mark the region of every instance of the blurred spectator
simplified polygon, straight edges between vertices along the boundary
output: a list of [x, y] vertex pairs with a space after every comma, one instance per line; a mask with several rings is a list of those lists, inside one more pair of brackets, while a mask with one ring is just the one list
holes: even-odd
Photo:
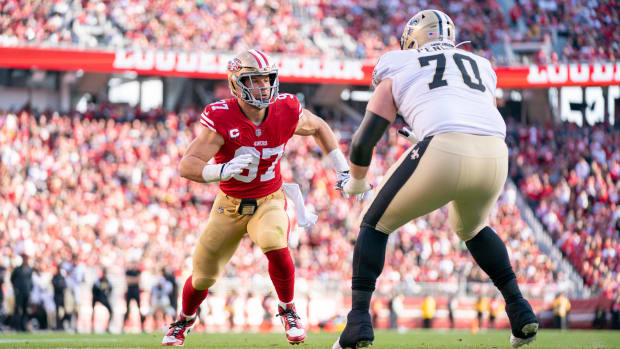
[[435, 315], [436, 307], [436, 301], [431, 295], [427, 295], [422, 302], [422, 312], [423, 324], [423, 328], [427, 329], [431, 329], [433, 325], [433, 320]]
[[[64, 330], [64, 321], [68, 319], [69, 315], [66, 309], [65, 304], [65, 296], [67, 288], [66, 275], [66, 270], [59, 265], [58, 264], [57, 270], [52, 279], [55, 308], [56, 322], [55, 329], [60, 330]], [[60, 316], [61, 312], [62, 308], [62, 317]]]
[[[158, 278], [156, 283], [152, 287], [150, 295], [150, 315], [152, 316], [157, 328], [158, 328], [157, 324], [163, 324], [174, 318], [176, 314], [170, 303], [170, 298], [173, 290], [173, 286], [163, 275]], [[167, 315], [170, 319], [166, 318]]]
[[0, 324], [2, 324], [4, 319], [5, 312], [4, 305], [4, 281], [6, 274], [6, 268], [2, 265], [0, 265]]
[[[383, 308], [383, 304], [382, 300], [378, 299], [375, 298], [372, 302], [370, 312], [371, 310], [371, 322], [374, 328], [377, 328], [378, 324], [378, 320], [381, 312]], [[392, 310], [390, 307], [390, 328], [392, 328]], [[392, 297], [388, 303], [388, 305], [392, 305], [390, 303], [394, 296], [392, 296]], [[397, 319], [396, 322], [397, 324]]]
[[113, 309], [110, 303], [110, 298], [112, 291], [112, 285], [109, 280], [107, 276], [107, 272], [106, 268], [103, 268], [101, 277], [96, 280], [92, 287], [92, 322], [91, 331], [94, 332], [95, 330], [95, 307], [96, 303], [101, 303], [108, 311], [109, 317], [108, 322], [106, 328], [106, 332], [110, 333], [110, 325], [112, 321], [113, 315]]
[[25, 253], [22, 257], [22, 261], [21, 265], [14, 269], [11, 275], [11, 281], [13, 288], [15, 299], [15, 303], [13, 315], [14, 317], [14, 327], [19, 331], [26, 331], [26, 323], [28, 319], [28, 309], [30, 298], [30, 294], [33, 288], [33, 276], [32, 278], [33, 270], [29, 264], [29, 257]]
[[488, 327], [492, 329], [495, 328], [495, 321], [497, 318], [504, 310], [503, 302], [496, 296], [493, 296], [489, 304], [489, 325]]
[[607, 327], [607, 313], [605, 308], [600, 306], [600, 303], [596, 308], [594, 314], [594, 318], [592, 324], [593, 328], [596, 329], [606, 329]]
[[273, 295], [271, 291], [263, 298], [262, 305], [264, 314], [263, 321], [263, 325], [266, 330], [270, 330], [273, 326], [272, 321], [275, 315], [274, 309], [277, 309], [277, 303], [278, 303], [276, 299]]
[[126, 277], [126, 282], [127, 288], [125, 297], [126, 303], [126, 311], [124, 317], [123, 324], [123, 330], [124, 330], [128, 318], [129, 318], [131, 307], [131, 301], [134, 300], [137, 306], [137, 310], [140, 318], [140, 330], [144, 332], [144, 322], [145, 318], [141, 311], [140, 292], [140, 276], [142, 271], [140, 269], [137, 262], [134, 261], [129, 264], [125, 273]]
[[162, 271], [163, 277], [172, 285], [172, 289], [170, 293], [170, 304], [173, 309], [175, 315], [177, 312], [177, 306], [179, 294], [178, 285], [176, 278], [174, 273], [170, 267], [164, 267]]
[[449, 299], [448, 304], [447, 302], [448, 310], [448, 315], [450, 323], [450, 328], [453, 329], [455, 328], [455, 314], [454, 314], [458, 306], [458, 300], [456, 296], [457, 295], [452, 295]]
[[398, 329], [398, 320], [400, 315], [402, 315], [404, 308], [403, 302], [404, 296], [400, 293], [395, 293], [390, 299], [388, 304], [389, 308], [389, 329]]
[[62, 263], [62, 267], [67, 271], [67, 278], [66, 276], [67, 287], [70, 293], [72, 307], [66, 307], [71, 310], [69, 314], [70, 318], [70, 327], [73, 331], [77, 331], [77, 323], [82, 300], [80, 290], [82, 284], [84, 280], [86, 269], [84, 263], [80, 262], [79, 259], [78, 254], [72, 253], [70, 262], [66, 261]]
[[613, 301], [610, 306], [611, 322], [611, 329], [617, 330], [620, 329], [620, 296], [617, 296]]
[[48, 317], [53, 314], [56, 306], [54, 302], [53, 291], [49, 281], [48, 275], [42, 271], [40, 263], [37, 263], [33, 269], [32, 278], [32, 284], [33, 286], [30, 297], [30, 304], [29, 311], [31, 319], [30, 323], [31, 323], [33, 329], [48, 329]]
[[475, 309], [477, 313], [477, 317], [476, 320], [478, 324], [477, 328], [478, 327], [482, 329], [483, 325], [484, 314], [489, 312], [489, 301], [488, 297], [484, 296], [479, 296], [474, 306]]
[[555, 328], [558, 328], [563, 330], [568, 329], [568, 321], [567, 317], [569, 312], [571, 308], [571, 304], [564, 292], [560, 292], [553, 301], [552, 306], [553, 311]]
[[235, 304], [237, 300], [239, 297], [237, 292], [234, 288], [227, 296], [226, 301], [226, 308], [228, 312], [228, 324], [230, 329], [233, 329], [235, 326]]

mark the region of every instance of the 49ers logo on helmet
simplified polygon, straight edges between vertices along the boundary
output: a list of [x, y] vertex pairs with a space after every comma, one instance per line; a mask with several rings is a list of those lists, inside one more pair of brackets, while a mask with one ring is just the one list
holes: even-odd
[[238, 72], [241, 68], [242, 61], [238, 58], [234, 58], [228, 62], [227, 69], [232, 72]]

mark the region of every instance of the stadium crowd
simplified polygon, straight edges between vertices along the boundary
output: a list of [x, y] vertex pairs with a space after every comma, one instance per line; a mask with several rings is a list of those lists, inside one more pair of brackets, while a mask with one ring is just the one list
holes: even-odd
[[[178, 268], [173, 272], [177, 279], [188, 274], [191, 266], [191, 254], [198, 235], [205, 223], [217, 190], [217, 185], [203, 185], [189, 182], [178, 175], [177, 166], [184, 150], [202, 126], [197, 121], [198, 111], [189, 109], [176, 113], [130, 111], [109, 105], [91, 109], [83, 114], [60, 115], [56, 113], [35, 114], [27, 111], [0, 114], [0, 264], [10, 272], [19, 265], [21, 255], [30, 256], [37, 274], [42, 275], [43, 289], [51, 289], [50, 280], [60, 266], [69, 264], [68, 272], [79, 266], [93, 272], [102, 267], [121, 273], [137, 262], [142, 270], [156, 276], [165, 267]], [[323, 167], [319, 149], [310, 138], [293, 137], [281, 164], [284, 180], [298, 182], [306, 196], [306, 202], [319, 216], [319, 221], [310, 230], [295, 229], [289, 242], [297, 268], [296, 277], [306, 283], [319, 282], [334, 285], [341, 291], [349, 289], [350, 264], [342, 261], [351, 260], [362, 203], [344, 198], [333, 189], [337, 175]], [[399, 229], [390, 240], [386, 267], [377, 289], [386, 294], [396, 287], [404, 291], [420, 282], [488, 281], [474, 264], [466, 248], [449, 229], [446, 209], [437, 211]], [[509, 248], [519, 281], [542, 289], [551, 283], [564, 281], [553, 271], [557, 268], [547, 256], [539, 252], [534, 236], [522, 219], [516, 206], [514, 189], [507, 189], [491, 215], [491, 224], [505, 241], [509, 241]], [[244, 239], [223, 276], [249, 282], [262, 275], [266, 278], [267, 263], [260, 250], [248, 239]], [[392, 129], [381, 142], [372, 168], [371, 179], [376, 185], [387, 169], [410, 145]], [[340, 134], [346, 152], [346, 141], [352, 133], [354, 124], [333, 125]], [[289, 215], [295, 216], [292, 206]]]
[[[506, 15], [496, 0], [428, 1], [406, 1], [402, 0], [382, 1], [269, 0], [249, 1], [168, 1], [158, 0], [90, 1], [72, 1], [10, 0], [0, 3], [0, 44], [12, 46], [16, 45], [100, 47], [111, 48], [154, 48], [161, 49], [235, 51], [248, 47], [259, 47], [267, 52], [333, 57], [377, 58], [383, 52], [397, 48], [403, 25], [414, 13], [424, 8], [437, 8], [451, 15], [457, 29], [457, 40], [470, 40], [473, 50], [486, 57], [491, 57], [491, 45], [497, 43], [527, 41], [543, 42], [548, 39], [564, 38], [567, 44], [558, 52], [543, 52], [544, 60], [590, 60], [599, 59], [614, 60], [618, 55], [620, 35], [618, 8], [613, 1], [518, 1]], [[519, 21], [524, 22], [528, 30], [522, 29], [517, 25]]]
[[511, 170], [522, 191], [534, 207], [536, 213], [558, 246], [582, 275], [587, 285], [593, 287], [609, 298], [617, 296], [620, 285], [620, 139], [620, 132], [604, 125], [581, 128], [571, 124], [540, 128], [514, 125], [513, 138], [516, 144], [511, 155]]
[[518, 0], [509, 13], [509, 21], [512, 26], [516, 26], [518, 21], [522, 20], [528, 31], [516, 31], [510, 39], [516, 41], [544, 41], [546, 36], [561, 38], [565, 40], [564, 46], [558, 54], [554, 52], [543, 53], [539, 63], [549, 63], [581, 61], [589, 62], [595, 60], [601, 60], [614, 61], [618, 57], [620, 50], [620, 29], [617, 24], [620, 20], [618, 7], [615, 1], [580, 1]]

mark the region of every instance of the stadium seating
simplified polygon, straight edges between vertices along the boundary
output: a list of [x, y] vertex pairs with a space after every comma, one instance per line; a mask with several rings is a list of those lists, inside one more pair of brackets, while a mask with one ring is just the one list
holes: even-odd
[[540, 128], [514, 125], [512, 137], [517, 145], [511, 155], [511, 165], [513, 176], [519, 183], [520, 188], [535, 208], [536, 213], [565, 255], [581, 273], [587, 285], [592, 286], [610, 299], [620, 286], [620, 265], [618, 257], [620, 253], [619, 232], [620, 228], [620, 132], [603, 125], [581, 128], [574, 125], [556, 125], [552, 127]]
[[470, 40], [472, 49], [483, 56], [491, 57], [491, 45], [495, 43], [552, 40], [557, 52], [540, 52], [539, 63], [547, 63], [552, 61], [614, 59], [619, 55], [620, 30], [617, 25], [618, 7], [611, 1], [517, 1], [513, 8], [505, 15], [497, 1], [432, 1], [428, 2], [394, 1], [346, 1], [300, 0], [293, 2], [280, 0], [244, 1], [193, 1], [173, 2], [156, 0], [123, 1], [113, 2], [91, 1], [76, 2], [64, 1], [44, 2], [33, 0], [22, 1], [10, 0], [0, 4], [0, 45], [75, 46], [86, 48], [145, 48], [195, 50], [235, 51], [248, 47], [258, 47], [267, 52], [333, 57], [375, 58], [387, 50], [398, 48], [398, 42], [404, 22], [422, 7], [438, 8], [451, 15], [458, 29], [457, 41]]

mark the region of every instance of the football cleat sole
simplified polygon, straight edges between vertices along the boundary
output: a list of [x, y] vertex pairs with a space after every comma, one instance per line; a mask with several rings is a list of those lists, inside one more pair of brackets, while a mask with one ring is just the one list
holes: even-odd
[[164, 342], [163, 340], [162, 345], [163, 346], [180, 346], [180, 347], [184, 346], [184, 343], [179, 343], [175, 341]]
[[522, 331], [525, 335], [534, 335], [527, 338], [522, 338], [516, 337], [511, 333], [510, 339], [510, 343], [514, 349], [530, 343], [534, 341], [536, 337], [538, 331], [539, 325], [538, 323], [530, 323], [523, 326]]
[[340, 338], [338, 338], [334, 344], [333, 343], [332, 349], [351, 349], [368, 348], [372, 346], [373, 342], [373, 341], [364, 340], [357, 342], [354, 348], [350, 347], [344, 347], [346, 348], [341, 347], [340, 342], [339, 344]]

